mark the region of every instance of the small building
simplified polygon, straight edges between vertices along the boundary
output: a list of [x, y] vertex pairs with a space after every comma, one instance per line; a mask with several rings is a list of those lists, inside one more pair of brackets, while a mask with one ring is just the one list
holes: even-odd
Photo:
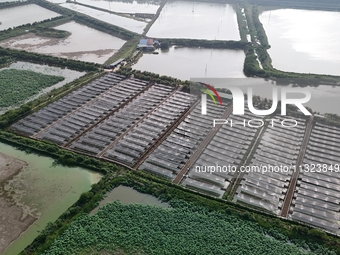
[[154, 40], [152, 39], [147, 39], [147, 43], [145, 43], [149, 46], [153, 46], [154, 42]]
[[125, 60], [126, 59], [120, 59], [118, 60], [113, 63], [109, 65], [103, 65], [103, 68], [106, 69], [113, 69], [115, 68]]
[[138, 46], [137, 44], [137, 49], [139, 49], [149, 51], [153, 51], [154, 49], [154, 44], [153, 46], [154, 42], [153, 39], [140, 39]]

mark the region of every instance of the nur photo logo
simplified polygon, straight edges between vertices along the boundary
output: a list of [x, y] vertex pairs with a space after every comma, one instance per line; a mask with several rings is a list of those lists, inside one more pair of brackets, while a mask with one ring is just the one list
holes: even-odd
[[[291, 86], [266, 86], [266, 93], [270, 100], [265, 106], [258, 107], [258, 100], [255, 95], [262, 90], [257, 86], [245, 84], [244, 79], [239, 82], [232, 80], [227, 80], [222, 82], [219, 80], [208, 82], [196, 81], [193, 82], [198, 84], [200, 88], [193, 87], [192, 93], [197, 96], [200, 92], [201, 102], [201, 115], [209, 115], [209, 107], [220, 106], [224, 105], [221, 99], [226, 100], [225, 105], [233, 113], [227, 118], [212, 118], [213, 128], [217, 125], [230, 125], [231, 127], [238, 126], [246, 126], [256, 128], [263, 126], [267, 122], [272, 126], [276, 126], [278, 121], [275, 115], [287, 116], [287, 113], [293, 111], [303, 116], [312, 116], [311, 112], [306, 108], [305, 104], [309, 102], [311, 98], [311, 93], [308, 88]], [[279, 121], [279, 126], [286, 128], [294, 127], [298, 125], [297, 121], [289, 117]], [[229, 94], [217, 92], [217, 89], [229, 90]], [[207, 96], [208, 94], [213, 103], [208, 105]], [[256, 117], [249, 120], [250, 115]], [[241, 117], [248, 114], [248, 117]], [[273, 118], [268, 117], [266, 116], [273, 116]]]
[[[237, 87], [225, 87], [231, 92], [233, 99], [232, 101], [233, 105], [233, 115], [244, 115], [245, 108], [246, 102], [250, 112], [256, 115], [263, 116], [272, 114], [276, 111], [278, 103], [278, 88], [272, 88], [272, 105], [270, 109], [264, 110], [259, 110], [254, 107], [253, 102], [253, 91], [251, 87], [247, 88], [248, 95], [248, 99], [249, 100], [245, 101], [245, 97], [241, 89]], [[307, 89], [301, 88], [281, 88], [281, 96], [280, 100], [281, 104], [281, 115], [286, 115], [286, 109], [288, 104], [295, 105], [304, 115], [308, 116], [312, 114], [302, 105], [311, 99], [311, 93]], [[222, 106], [222, 101], [220, 96], [214, 87], [210, 85], [203, 83], [199, 83], [207, 87], [200, 90], [204, 92], [201, 96], [201, 101], [202, 115], [207, 115], [207, 100], [206, 93], [210, 96], [216, 105], [216, 100], [212, 94], [209, 90], [213, 91]], [[302, 98], [288, 98], [289, 93], [302, 94], [305, 96]]]
[[220, 96], [214, 87], [208, 84], [207, 84], [200, 82], [198, 83], [204, 86], [203, 87], [200, 92], [204, 92], [201, 95], [201, 113], [202, 115], [206, 115], [207, 113], [207, 95], [206, 97], [207, 93], [213, 101], [215, 105], [217, 104], [216, 100], [214, 96], [210, 91], [212, 91], [216, 96], [218, 100], [220, 105], [222, 105], [223, 104]]

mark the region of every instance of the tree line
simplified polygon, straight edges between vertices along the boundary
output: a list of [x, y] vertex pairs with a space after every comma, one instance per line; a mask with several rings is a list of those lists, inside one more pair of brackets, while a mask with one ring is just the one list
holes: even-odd
[[79, 13], [75, 11], [68, 9], [44, 0], [30, 0], [33, 2], [43, 7], [52, 11], [54, 11], [63, 15], [71, 17], [73, 20], [78, 21], [78, 22], [88, 26], [104, 32], [115, 36], [125, 40], [128, 40], [132, 38], [132, 37], [136, 34], [130, 31], [129, 31], [117, 26], [101, 21], [84, 14]]
[[31, 62], [35, 62], [41, 64], [47, 64], [60, 67], [66, 67], [74, 70], [83, 71], [97, 71], [100, 66], [99, 64], [82, 61], [56, 57], [52, 56], [39, 54], [37, 53], [29, 52], [21, 50], [17, 50], [0, 47], [0, 55], [5, 56], [9, 56], [18, 60], [26, 61]]
[[167, 42], [169, 45], [173, 45], [185, 47], [199, 47], [206, 48], [227, 49], [245, 49], [245, 48], [248, 43], [243, 41], [235, 41], [231, 40], [227, 41], [217, 40], [212, 40], [192, 39], [157, 39], [163, 42]]

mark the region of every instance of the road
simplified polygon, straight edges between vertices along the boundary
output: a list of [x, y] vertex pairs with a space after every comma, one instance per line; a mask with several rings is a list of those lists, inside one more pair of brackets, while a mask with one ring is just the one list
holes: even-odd
[[297, 161], [296, 166], [295, 172], [293, 173], [285, 199], [283, 205], [282, 209], [281, 216], [286, 218], [288, 215], [290, 207], [294, 194], [297, 182], [299, 176], [299, 172], [300, 168], [299, 167], [302, 163], [305, 153], [309, 139], [312, 130], [313, 122], [313, 116], [311, 116], [308, 124], [307, 125], [305, 134], [300, 151]]
[[[188, 160], [182, 169], [173, 182], [174, 184], [178, 184], [182, 181], [183, 177], [187, 173], [191, 166], [195, 163], [202, 153], [204, 148], [208, 147], [207, 146], [218, 131], [219, 129], [222, 125], [218, 125], [213, 128], [212, 129], [201, 143], [200, 145], [193, 154]], [[230, 104], [230, 105], [226, 110], [224, 114], [219, 118], [221, 119], [227, 119], [232, 112], [232, 104]]]

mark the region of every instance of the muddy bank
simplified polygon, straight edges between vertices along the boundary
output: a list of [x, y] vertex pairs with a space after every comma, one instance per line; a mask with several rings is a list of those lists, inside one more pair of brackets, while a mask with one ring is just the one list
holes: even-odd
[[[96, 183], [101, 179], [102, 175], [77, 167], [70, 168], [56, 164], [52, 158], [40, 156], [36, 154], [27, 153], [0, 142], [0, 151], [10, 157], [1, 157], [0, 161], [3, 167], [9, 167], [9, 160], [20, 159], [24, 165], [20, 171], [20, 164], [15, 172], [14, 166], [10, 174], [8, 169], [2, 168], [2, 175], [5, 176], [13, 175], [5, 181], [0, 182], [0, 186], [2, 190], [2, 195], [0, 195], [0, 254], [5, 255], [11, 255], [18, 254], [37, 237], [49, 222], [53, 222], [63, 213], [79, 199], [79, 195], [90, 190], [92, 184]], [[4, 246], [9, 246], [2, 252]], [[1, 209], [6, 207], [6, 211]]]
[[1, 183], [7, 180], [17, 173], [24, 167], [28, 165], [27, 162], [11, 157], [1, 152], [0, 153], [0, 183]]
[[64, 58], [97, 63], [102, 64], [123, 46], [126, 41], [78, 23], [72, 21], [53, 28], [57, 30], [67, 31], [70, 35], [64, 38], [55, 38], [43, 36], [39, 36], [31, 32], [27, 32], [26, 34], [7, 39], [0, 42], [0, 46], [7, 48], [9, 48], [50, 55]]
[[9, 244], [19, 237], [29, 226], [33, 224], [36, 218], [28, 214], [24, 213], [22, 209], [13, 201], [8, 198], [6, 191], [4, 191], [5, 182], [10, 179], [15, 175], [19, 173], [24, 167], [28, 166], [27, 162], [11, 157], [5, 154], [0, 152], [0, 215], [0, 231], [1, 235], [0, 240], [0, 255], [9, 245]]
[[22, 209], [6, 199], [4, 196], [0, 196], [0, 209], [1, 207], [0, 216], [0, 231], [1, 235], [0, 242], [0, 254], [15, 240], [26, 230], [27, 230], [29, 226], [33, 224], [37, 219], [31, 216], [32, 215], [27, 215], [22, 219], [23, 214]]

